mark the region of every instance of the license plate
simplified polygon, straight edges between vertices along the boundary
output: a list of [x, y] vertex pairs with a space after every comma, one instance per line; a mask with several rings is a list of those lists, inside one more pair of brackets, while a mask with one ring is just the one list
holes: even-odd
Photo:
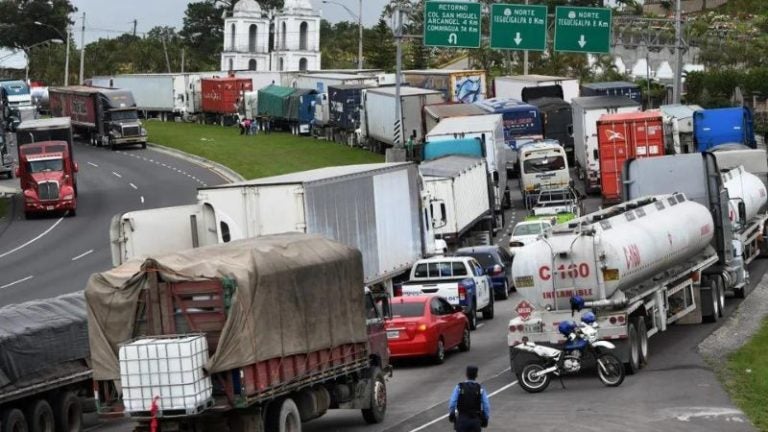
[[47, 210], [49, 211], [54, 210], [54, 206], [47, 206], [46, 209]]
[[399, 331], [387, 331], [387, 338], [390, 339], [395, 339], [399, 338]]
[[423, 294], [421, 292], [411, 291], [403, 291], [402, 295], [405, 296], [418, 296]]

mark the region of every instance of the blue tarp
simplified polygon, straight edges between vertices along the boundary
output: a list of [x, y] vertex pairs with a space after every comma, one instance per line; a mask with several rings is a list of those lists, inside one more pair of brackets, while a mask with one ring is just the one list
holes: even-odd
[[707, 109], [696, 111], [693, 116], [694, 122], [694, 140], [697, 150], [701, 152], [723, 144], [743, 144], [752, 148], [756, 148], [753, 123], [751, 111], [745, 107], [733, 107], [731, 108]]
[[485, 157], [484, 151], [484, 147], [480, 139], [474, 138], [468, 138], [466, 139], [456, 139], [429, 141], [424, 144], [423, 149], [423, 160], [431, 160], [450, 155], [462, 155], [476, 157]]

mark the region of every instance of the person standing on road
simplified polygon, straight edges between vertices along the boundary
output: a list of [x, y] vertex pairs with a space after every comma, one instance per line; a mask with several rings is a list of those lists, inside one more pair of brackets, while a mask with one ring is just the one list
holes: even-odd
[[449, 421], [454, 424], [455, 431], [460, 432], [478, 432], [483, 428], [487, 427], [490, 417], [490, 403], [485, 389], [476, 381], [479, 369], [475, 366], [467, 366], [466, 371], [466, 376], [467, 380], [458, 384], [454, 389], [449, 402]]

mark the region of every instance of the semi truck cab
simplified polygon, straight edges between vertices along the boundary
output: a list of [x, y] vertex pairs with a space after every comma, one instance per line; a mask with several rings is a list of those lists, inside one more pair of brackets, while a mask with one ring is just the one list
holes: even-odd
[[101, 143], [105, 145], [119, 145], [137, 143], [146, 148], [147, 133], [142, 124], [138, 118], [138, 111], [134, 108], [122, 108], [118, 109], [111, 109], [106, 111], [103, 120], [103, 130], [107, 132], [102, 138], [107, 142]]
[[76, 210], [76, 185], [75, 174], [78, 170], [78, 166], [72, 159], [66, 142], [58, 141], [46, 141], [25, 145], [20, 151], [19, 165], [16, 170], [16, 175], [20, 180], [24, 201], [24, 212], [26, 217], [30, 217], [32, 214], [63, 211], [67, 211], [70, 215], [74, 215]]

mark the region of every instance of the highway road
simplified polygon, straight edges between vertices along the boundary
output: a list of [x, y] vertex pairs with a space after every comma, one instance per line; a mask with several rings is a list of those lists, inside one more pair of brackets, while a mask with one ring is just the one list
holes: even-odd
[[[75, 160], [79, 163], [78, 183], [79, 193], [77, 215], [73, 217], [56, 216], [29, 220], [24, 220], [20, 196], [15, 196], [13, 213], [0, 222], [0, 306], [49, 297], [82, 290], [90, 274], [111, 268], [108, 227], [113, 215], [126, 211], [190, 203], [194, 201], [197, 186], [225, 183], [224, 179], [208, 169], [152, 149], [128, 148], [118, 151], [92, 147], [84, 144], [75, 144]], [[17, 185], [19, 180], [15, 178], [1, 183]], [[15, 155], [16, 150], [13, 146], [8, 152]]]

